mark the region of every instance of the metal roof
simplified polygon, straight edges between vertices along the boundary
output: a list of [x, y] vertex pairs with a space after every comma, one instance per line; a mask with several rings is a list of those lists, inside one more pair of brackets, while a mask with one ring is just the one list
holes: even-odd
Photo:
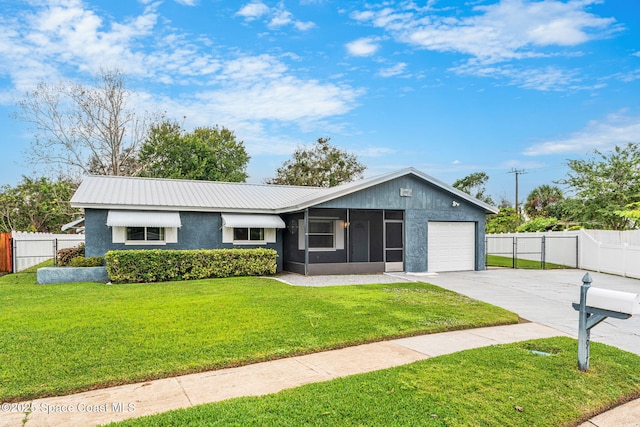
[[259, 212], [270, 213], [277, 209], [288, 205], [293, 201], [323, 190], [316, 187], [279, 186], [273, 185], [184, 180], [101, 176], [90, 176], [84, 179], [71, 200], [71, 206], [82, 208], [137, 209], [152, 210], [173, 210], [247, 212]]
[[71, 206], [79, 208], [98, 208], [121, 209], [208, 211], [223, 212], [269, 213], [283, 213], [299, 210], [348, 195], [385, 182], [408, 175], [412, 175], [483, 209], [488, 213], [497, 213], [498, 209], [477, 199], [414, 168], [408, 168], [329, 188], [272, 185], [146, 178], [99, 176], [86, 177], [71, 200]]

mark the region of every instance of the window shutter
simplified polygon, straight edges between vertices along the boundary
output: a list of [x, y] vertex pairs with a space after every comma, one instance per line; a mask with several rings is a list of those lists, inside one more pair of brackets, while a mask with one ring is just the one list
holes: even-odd
[[112, 243], [125, 243], [126, 239], [126, 227], [114, 226], [112, 228]]
[[264, 238], [267, 243], [275, 243], [276, 241], [276, 229], [274, 228], [265, 228], [264, 231]]
[[225, 243], [233, 243], [234, 236], [233, 229], [232, 227], [224, 227], [223, 225], [222, 230], [222, 242]]
[[336, 220], [334, 225], [335, 229], [334, 231], [335, 233], [335, 249], [338, 250], [343, 250], [344, 248], [345, 232], [344, 221], [340, 220]]
[[299, 219], [298, 222], [298, 249], [300, 250], [304, 250], [305, 248], [305, 233], [306, 235], [305, 226], [305, 220], [303, 219]]
[[178, 229], [175, 227], [169, 227], [165, 228], [165, 239], [166, 243], [177, 243], [178, 241]]

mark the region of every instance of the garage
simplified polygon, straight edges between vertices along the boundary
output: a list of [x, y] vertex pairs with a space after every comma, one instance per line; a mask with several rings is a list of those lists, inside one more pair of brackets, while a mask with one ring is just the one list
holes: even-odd
[[474, 222], [441, 222], [429, 221], [428, 226], [428, 272], [464, 271], [475, 270], [475, 238], [476, 226]]

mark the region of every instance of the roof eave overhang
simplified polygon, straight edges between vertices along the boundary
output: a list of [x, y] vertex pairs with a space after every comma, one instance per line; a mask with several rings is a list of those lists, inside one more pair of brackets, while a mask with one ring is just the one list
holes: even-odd
[[184, 212], [213, 212], [222, 213], [226, 212], [231, 213], [243, 213], [266, 214], [275, 214], [280, 213], [275, 209], [260, 209], [244, 208], [222, 207], [201, 207], [179, 206], [166, 206], [144, 205], [130, 205], [116, 204], [112, 205], [96, 204], [72, 203], [71, 206], [75, 208], [105, 210], [134, 210], [157, 211]]
[[403, 176], [412, 175], [429, 183], [449, 193], [483, 209], [487, 214], [498, 213], [499, 209], [473, 197], [432, 177], [413, 168], [408, 168], [389, 174], [381, 176], [377, 179], [373, 179], [365, 182], [360, 185], [353, 185], [343, 191], [338, 191], [308, 199], [299, 204], [277, 210], [278, 213], [284, 213], [298, 211], [302, 210], [343, 197]]

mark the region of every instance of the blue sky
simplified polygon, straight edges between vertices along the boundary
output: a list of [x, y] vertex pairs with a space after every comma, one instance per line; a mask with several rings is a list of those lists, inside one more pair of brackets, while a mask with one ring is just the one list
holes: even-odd
[[535, 1], [515, 0], [337, 2], [326, 0], [271, 1], [171, 0], [0, 0], [0, 184], [16, 185], [23, 175], [42, 175], [37, 165], [26, 165], [25, 154], [31, 140], [29, 126], [9, 116], [18, 100], [41, 80], [55, 83], [60, 79], [90, 82], [105, 68], [118, 68], [127, 75], [127, 87], [136, 94], [131, 100], [137, 110], [166, 111], [167, 116], [184, 123], [185, 128], [220, 125], [233, 130], [250, 153], [249, 182], [263, 182], [298, 146], [310, 144], [319, 137], [330, 137], [332, 143], [355, 154], [368, 166], [367, 176], [413, 166], [449, 184], [473, 172], [484, 171], [491, 177], [486, 190], [497, 201], [504, 197], [513, 203], [515, 188], [513, 168], [527, 172], [519, 177], [521, 201], [532, 188], [565, 177], [567, 159], [583, 158], [597, 149], [605, 152], [616, 145], [640, 141], [640, 4], [634, 1], [558, 0]]

